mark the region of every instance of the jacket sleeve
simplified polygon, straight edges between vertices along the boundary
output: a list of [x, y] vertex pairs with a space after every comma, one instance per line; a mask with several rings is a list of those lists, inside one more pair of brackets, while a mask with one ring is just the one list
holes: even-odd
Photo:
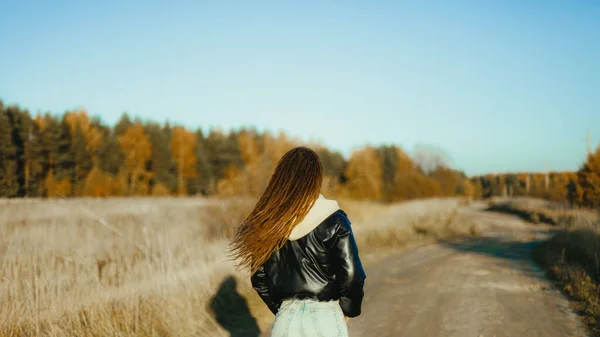
[[266, 274], [265, 269], [263, 264], [251, 277], [251, 282], [253, 287], [263, 301], [268, 307], [273, 314], [276, 314], [281, 304], [281, 301], [277, 300], [270, 291], [268, 286]]
[[346, 216], [340, 216], [340, 225], [335, 234], [332, 247], [333, 253], [338, 266], [336, 276], [340, 289], [340, 305], [345, 316], [350, 317], [355, 317], [361, 315], [361, 307], [364, 294], [363, 288], [366, 275], [358, 254], [358, 249], [351, 227], [350, 222]]

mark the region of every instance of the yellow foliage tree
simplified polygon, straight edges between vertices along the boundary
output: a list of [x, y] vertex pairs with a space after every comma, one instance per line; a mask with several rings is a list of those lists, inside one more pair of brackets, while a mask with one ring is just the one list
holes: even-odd
[[171, 194], [169, 189], [164, 184], [159, 182], [153, 186], [152, 192], [152, 196], [168, 196]]
[[600, 208], [600, 147], [598, 147], [595, 152], [589, 154], [585, 163], [578, 173], [578, 181], [582, 191], [582, 202], [584, 206], [596, 208]]
[[475, 196], [475, 187], [473, 183], [467, 179], [466, 179], [464, 180], [463, 180], [459, 188], [459, 195], [462, 195], [470, 198], [474, 198]]
[[178, 171], [178, 193], [181, 195], [186, 194], [186, 180], [194, 177], [198, 174], [195, 167], [197, 160], [195, 152], [196, 141], [196, 137], [194, 133], [187, 131], [184, 127], [178, 126], [173, 128], [173, 134], [171, 142], [171, 149], [173, 158], [176, 162]]
[[413, 161], [401, 148], [397, 147], [395, 148], [396, 152], [396, 174], [399, 175], [405, 172], [410, 172], [415, 171], [416, 167], [415, 163]]
[[233, 181], [228, 181], [229, 184], [242, 185], [233, 187], [237, 191], [241, 194], [257, 195], [263, 191], [268, 181], [268, 175], [271, 169], [261, 154], [255, 139], [256, 136], [254, 132], [244, 130], [238, 134], [237, 139], [238, 144], [244, 164], [244, 168], [241, 173], [236, 169], [233, 175], [230, 167], [230, 172], [226, 172], [224, 179], [236, 179]]
[[473, 181], [472, 183], [473, 189], [473, 198], [476, 199], [481, 199], [483, 196], [483, 190], [481, 182], [482, 181], [478, 178]]
[[242, 194], [240, 189], [245, 187], [241, 181], [244, 178], [242, 172], [238, 168], [233, 165], [229, 165], [225, 170], [222, 179], [218, 182], [217, 187], [217, 191], [219, 195], [226, 196], [231, 196], [238, 195]]
[[152, 144], [145, 133], [142, 125], [138, 124], [133, 124], [124, 134], [118, 137], [119, 142], [125, 157], [123, 170], [122, 174], [124, 181], [125, 194], [144, 195], [148, 190], [148, 183], [152, 173], [146, 170], [147, 161], [151, 158]]
[[71, 195], [72, 190], [72, 186], [71, 182], [67, 179], [63, 179], [58, 181], [55, 177], [51, 168], [45, 179], [45, 185], [48, 197], [66, 197]]
[[416, 170], [403, 172], [403, 174], [396, 177], [395, 192], [395, 200], [399, 201], [420, 198], [438, 197], [443, 195], [442, 189], [440, 185], [436, 180], [424, 175]]
[[68, 113], [65, 115], [65, 119], [70, 128], [71, 134], [74, 134], [77, 127], [79, 127], [83, 133], [87, 143], [87, 150], [92, 156], [95, 165], [97, 163], [97, 159], [95, 155], [97, 149], [102, 145], [103, 137], [102, 132], [93, 126], [87, 114], [86, 110], [81, 109], [77, 111]]
[[296, 146], [296, 142], [289, 140], [284, 133], [280, 133], [277, 138], [267, 131], [260, 138], [261, 147], [257, 142], [257, 135], [252, 131], [243, 130], [237, 136], [237, 141], [244, 166], [242, 169], [232, 166], [227, 168], [217, 186], [218, 193], [222, 195], [258, 195], [263, 192], [280, 159], [289, 150]]
[[443, 166], [439, 166], [431, 173], [431, 177], [438, 181], [440, 185], [445, 196], [456, 196], [463, 184], [463, 178], [459, 172]]
[[347, 189], [350, 197], [356, 199], [380, 200], [382, 192], [382, 167], [375, 148], [369, 146], [353, 152], [350, 158], [344, 175], [348, 178]]
[[112, 192], [113, 179], [110, 175], [105, 173], [98, 166], [94, 166], [88, 175], [85, 182], [83, 192], [83, 196], [102, 197], [112, 196]]

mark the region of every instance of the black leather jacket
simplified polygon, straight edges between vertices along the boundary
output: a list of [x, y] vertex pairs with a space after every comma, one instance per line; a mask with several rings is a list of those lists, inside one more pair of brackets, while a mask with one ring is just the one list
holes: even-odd
[[366, 276], [359, 257], [350, 222], [343, 210], [338, 210], [322, 222], [308, 234], [296, 241], [287, 241], [285, 245], [271, 256], [251, 277], [251, 284], [272, 312], [276, 314], [283, 300], [292, 298], [303, 299], [309, 298], [321, 301], [339, 300], [340, 305], [345, 316], [354, 317], [360, 315], [363, 296], [363, 287]]

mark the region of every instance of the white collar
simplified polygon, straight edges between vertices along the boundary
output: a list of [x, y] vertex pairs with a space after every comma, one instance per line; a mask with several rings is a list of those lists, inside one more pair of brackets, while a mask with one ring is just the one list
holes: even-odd
[[337, 201], [326, 199], [321, 193], [318, 198], [303, 220], [294, 227], [287, 240], [294, 241], [300, 239], [309, 233], [333, 213], [340, 209]]

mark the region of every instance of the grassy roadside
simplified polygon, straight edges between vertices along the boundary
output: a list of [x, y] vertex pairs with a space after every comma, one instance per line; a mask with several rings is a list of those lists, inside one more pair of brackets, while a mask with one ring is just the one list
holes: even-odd
[[597, 212], [581, 209], [572, 209], [559, 205], [539, 201], [524, 200], [489, 205], [489, 210], [514, 214], [534, 223], [546, 223], [557, 227], [558, 231], [552, 238], [535, 247], [532, 253], [534, 259], [545, 271], [550, 278], [557, 286], [571, 301], [572, 308], [580, 315], [594, 336], [600, 336], [600, 216]]
[[357, 242], [360, 249], [361, 253], [378, 255], [413, 244], [433, 241], [437, 240], [471, 236], [480, 234], [480, 230], [475, 224], [469, 221], [464, 217], [456, 209], [424, 216], [414, 220], [409, 226], [384, 226], [372, 228], [367, 231], [362, 231], [357, 234]]
[[591, 238], [597, 243], [598, 234], [585, 231], [561, 231], [552, 238], [534, 248], [533, 253], [534, 260], [542, 267], [559, 288], [571, 301], [572, 308], [580, 315], [594, 336], [600, 336], [600, 288], [598, 282], [598, 268], [599, 262], [596, 254], [590, 255], [586, 248]]

